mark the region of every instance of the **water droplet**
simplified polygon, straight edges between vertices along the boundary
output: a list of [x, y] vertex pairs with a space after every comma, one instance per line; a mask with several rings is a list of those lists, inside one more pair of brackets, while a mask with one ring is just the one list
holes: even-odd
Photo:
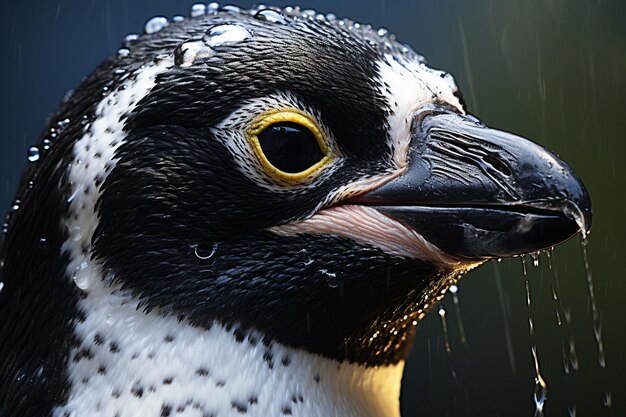
[[42, 150], [49, 150], [51, 146], [52, 142], [48, 139], [44, 139], [42, 143], [43, 144], [42, 148], [44, 149]]
[[214, 51], [202, 41], [198, 40], [183, 43], [176, 48], [174, 52], [174, 64], [181, 67], [190, 67], [197, 59], [210, 58], [214, 53]]
[[458, 287], [455, 285], [451, 285], [449, 289], [450, 293], [455, 294], [458, 292]]
[[388, 34], [388, 30], [385, 28], [379, 28], [377, 32], [378, 36], [383, 37], [387, 35]]
[[3, 287], [4, 289], [4, 282], [0, 282], [0, 292], [1, 294]]
[[324, 275], [326, 276], [326, 280], [329, 287], [333, 288], [337, 288], [339, 285], [339, 281], [337, 277], [336, 273], [330, 272], [328, 270], [324, 269], [320, 269], [319, 272]]
[[191, 8], [190, 13], [191, 17], [197, 17], [205, 14], [207, 10], [207, 6], [205, 4], [201, 3], [196, 3], [191, 6]]
[[39, 147], [33, 146], [28, 149], [27, 153], [27, 157], [28, 161], [33, 162], [39, 161], [40, 155]]
[[129, 33], [131, 34], [127, 34], [124, 39], [124, 43], [125, 45], [129, 45], [135, 42], [139, 39], [139, 34], [135, 33]]
[[606, 391], [604, 395], [604, 406], [608, 408], [612, 407], [612, 396], [611, 392]]
[[165, 60], [169, 58], [169, 55], [167, 54], [158, 54], [154, 57], [153, 62], [158, 63]]
[[76, 268], [75, 273], [74, 271], [73, 279], [77, 287], [82, 290], [86, 290], [90, 284], [90, 278], [88, 272], [88, 265], [86, 261], [83, 261], [80, 266]]
[[108, 313], [105, 319], [106, 324], [111, 325], [115, 324], [116, 320], [112, 313]]
[[185, 17], [181, 15], [174, 15], [171, 20], [172, 22], [176, 23], [183, 22], [185, 19]]
[[169, 25], [169, 22], [166, 17], [160, 16], [155, 16], [147, 21], [145, 25], [144, 30], [146, 34], [152, 34], [158, 32]]
[[72, 226], [70, 230], [70, 237], [73, 241], [77, 241], [81, 240], [82, 236], [82, 229], [78, 226]]
[[130, 54], [130, 50], [127, 48], [119, 48], [117, 52], [119, 57], [126, 57]]
[[203, 41], [208, 45], [212, 47], [240, 42], [252, 36], [251, 33], [246, 29], [240, 25], [228, 24], [222, 24], [211, 27], [203, 37]]
[[541, 417], [544, 415], [543, 410], [545, 402], [547, 399], [547, 386], [541, 375], [537, 375], [535, 379], [535, 385], [533, 395], [534, 402], [536, 407], [534, 415], [536, 417]]
[[222, 7], [221, 7], [220, 11], [221, 11], [233, 14], [239, 14], [241, 13], [241, 9], [239, 7], [232, 5], [226, 5]]
[[256, 13], [255, 16], [257, 19], [274, 23], [286, 24], [286, 20], [285, 16], [281, 13], [274, 10], [268, 9], [263, 9]]
[[3, 223], [2, 229], [2, 233], [5, 234], [7, 233], [9, 228], [9, 224], [5, 222], [6, 223]]
[[206, 260], [212, 258], [216, 253], [219, 246], [219, 243], [214, 243], [212, 249], [212, 251], [207, 255], [203, 255], [199, 254], [198, 249], [198, 245], [194, 245], [193, 250], [194, 248], [194, 253], [196, 257], [202, 260]]
[[61, 131], [66, 128], [69, 124], [70, 123], [70, 119], [68, 118], [67, 118], [57, 121], [57, 125], [59, 129], [59, 131]]
[[206, 13], [211, 14], [216, 14], [219, 10], [219, 3], [215, 2], [212, 2], [207, 5], [207, 9]]

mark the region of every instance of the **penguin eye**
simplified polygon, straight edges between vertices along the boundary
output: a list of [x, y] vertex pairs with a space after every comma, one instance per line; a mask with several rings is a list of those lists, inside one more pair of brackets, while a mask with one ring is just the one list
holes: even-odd
[[311, 116], [295, 110], [281, 110], [266, 113], [257, 118], [247, 133], [255, 152], [264, 169], [273, 177], [281, 181], [289, 183], [296, 183], [312, 176], [332, 159], [325, 139], [320, 129]]

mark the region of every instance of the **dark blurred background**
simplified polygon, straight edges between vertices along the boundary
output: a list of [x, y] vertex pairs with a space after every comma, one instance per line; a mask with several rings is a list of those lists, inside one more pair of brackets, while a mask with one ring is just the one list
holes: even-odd
[[[626, 300], [626, 223], [623, 205], [626, 201], [626, 124], [623, 112], [626, 92], [626, 2], [618, 0], [516, 0], [361, 1], [336, 0], [330, 1], [302, 1], [300, 5], [388, 28], [426, 57], [431, 66], [451, 70], [465, 93], [471, 112], [488, 124], [527, 136], [558, 153], [584, 179], [594, 202], [594, 224], [588, 248], [606, 352], [606, 368], [599, 365], [580, 239], [576, 238], [556, 250], [551, 269], [544, 254], [537, 269], [527, 260], [541, 371], [548, 384], [547, 416], [626, 416], [626, 376], [624, 358], [626, 327], [622, 305]], [[441, 304], [447, 311], [451, 354], [446, 353], [441, 319], [435, 310], [422, 322], [405, 374], [402, 402], [404, 416], [532, 416], [534, 411], [533, 393], [534, 379], [522, 263], [519, 258], [489, 263], [470, 273], [459, 285], [459, 303], [467, 344], [462, 343], [458, 318], [450, 295]], [[144, 21], [154, 15], [186, 14], [192, 1], [160, 1], [4, 0], [0, 7], [0, 87], [0, 209], [9, 209], [28, 149], [67, 90], [71, 89], [106, 56], [115, 52], [125, 33], [142, 31]], [[573, 341], [579, 369], [573, 371], [569, 344]], [[553, 301], [551, 287], [558, 287], [559, 303]], [[557, 325], [557, 304], [563, 324]], [[253, 2], [239, 1], [239, 5], [248, 6]]]

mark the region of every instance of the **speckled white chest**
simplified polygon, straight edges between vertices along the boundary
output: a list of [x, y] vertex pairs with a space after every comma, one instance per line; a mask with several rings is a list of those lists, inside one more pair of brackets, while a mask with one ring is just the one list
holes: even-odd
[[208, 330], [194, 327], [173, 317], [162, 316], [157, 312], [144, 313], [135, 301], [117, 289], [106, 286], [98, 277], [93, 277], [94, 284], [81, 304], [85, 315], [84, 320], [77, 323], [75, 334], [81, 344], [71, 352], [68, 368], [71, 387], [68, 403], [54, 411], [54, 416], [150, 417], [171, 416], [225, 417], [246, 415], [264, 417], [289, 415], [307, 417], [318, 416], [371, 417], [398, 416], [400, 383], [403, 364], [390, 367], [371, 368], [329, 360], [313, 354], [272, 343], [263, 342], [261, 334], [250, 332], [244, 335], [215, 324]]

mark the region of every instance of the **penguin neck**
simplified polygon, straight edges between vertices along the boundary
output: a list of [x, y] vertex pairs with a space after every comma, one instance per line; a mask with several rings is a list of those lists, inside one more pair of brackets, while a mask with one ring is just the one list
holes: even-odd
[[189, 408], [190, 415], [232, 417], [246, 413], [251, 416], [269, 416], [294, 415], [301, 416], [340, 415], [348, 417], [399, 417], [399, 400], [401, 380], [404, 363], [382, 367], [371, 367], [332, 360], [298, 349], [293, 349], [269, 340], [253, 330], [244, 332], [215, 323], [207, 329], [193, 326], [185, 321], [156, 311], [144, 312], [137, 301], [128, 294], [92, 276], [83, 289], [85, 296], [78, 302], [83, 314], [75, 327], [76, 346], [72, 351], [68, 361], [70, 388], [68, 401], [56, 410], [55, 415], [113, 415], [122, 410], [124, 415], [160, 416]]

